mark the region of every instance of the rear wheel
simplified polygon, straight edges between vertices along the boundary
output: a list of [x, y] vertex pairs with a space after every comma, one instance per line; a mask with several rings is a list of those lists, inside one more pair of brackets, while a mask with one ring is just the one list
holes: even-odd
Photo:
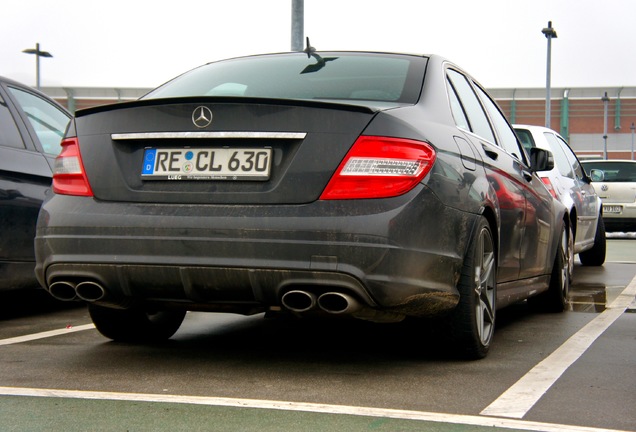
[[603, 220], [601, 215], [599, 215], [595, 237], [594, 244], [592, 248], [579, 254], [579, 258], [583, 266], [600, 266], [604, 264], [606, 256], [606, 234]]
[[186, 311], [152, 311], [141, 308], [121, 309], [108, 308], [91, 304], [88, 309], [92, 320], [98, 331], [106, 337], [116, 341], [129, 342], [156, 342], [168, 339], [178, 330], [185, 317]]
[[485, 218], [481, 218], [477, 226], [464, 261], [462, 272], [458, 286], [460, 297], [459, 303], [451, 315], [450, 330], [459, 350], [466, 358], [479, 359], [486, 356], [493, 336], [495, 325], [496, 273], [495, 247], [491, 230]]
[[571, 243], [570, 238], [572, 237], [571, 230], [564, 224], [561, 230], [560, 239], [551, 275], [549, 287], [547, 291], [535, 297], [529, 298], [529, 303], [541, 310], [548, 312], [562, 312], [565, 308], [566, 303], [569, 290], [569, 270], [571, 254], [569, 248]]
[[571, 226], [567, 228], [567, 246], [564, 265], [567, 271], [568, 279], [568, 287], [572, 284], [574, 276], [574, 262], [575, 258], [574, 249], [574, 234], [572, 230]]

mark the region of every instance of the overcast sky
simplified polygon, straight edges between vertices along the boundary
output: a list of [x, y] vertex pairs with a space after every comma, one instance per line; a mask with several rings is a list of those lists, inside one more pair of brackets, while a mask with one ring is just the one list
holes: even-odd
[[[305, 35], [318, 50], [370, 50], [441, 54], [464, 68], [488, 88], [545, 87], [547, 42], [541, 30], [551, 20], [559, 36], [552, 43], [552, 87], [603, 87], [636, 86], [636, 0], [304, 0], [305, 17], [304, 24]], [[24, 49], [35, 47], [36, 42], [54, 57], [41, 59], [41, 85], [73, 87], [155, 87], [183, 72], [210, 61], [249, 54], [289, 51], [291, 46], [291, 0], [182, 0], [178, 1], [120, 0], [100, 1], [78, 0], [3, 0], [0, 33], [0, 75], [35, 86], [35, 56], [22, 53]]]

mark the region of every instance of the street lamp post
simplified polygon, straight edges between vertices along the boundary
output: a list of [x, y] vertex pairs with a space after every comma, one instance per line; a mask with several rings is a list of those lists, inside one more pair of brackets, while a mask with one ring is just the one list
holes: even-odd
[[545, 126], [550, 129], [551, 117], [551, 40], [558, 37], [556, 31], [552, 26], [552, 22], [550, 20], [548, 23], [548, 27], [542, 29], [542, 33], [544, 34], [547, 39], [547, 55], [546, 78], [546, 101]]
[[604, 132], [603, 136], [604, 144], [604, 159], [606, 160], [608, 159], [607, 142], [607, 132], [608, 110], [608, 105], [610, 100], [608, 96], [606, 91], [601, 99], [604, 105]]
[[36, 49], [26, 49], [22, 51], [23, 53], [32, 54], [36, 55], [36, 87], [39, 91], [40, 87], [40, 57], [45, 57], [49, 58], [53, 56], [49, 52], [45, 51], [41, 51], [39, 43], [36, 43]]
[[292, 0], [292, 15], [291, 38], [291, 51], [303, 51], [304, 27], [304, 0]]

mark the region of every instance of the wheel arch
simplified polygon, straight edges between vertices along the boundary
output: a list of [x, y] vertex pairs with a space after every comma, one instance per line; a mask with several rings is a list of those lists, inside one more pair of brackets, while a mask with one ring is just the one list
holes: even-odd
[[568, 218], [569, 222], [569, 226], [571, 229], [572, 234], [575, 240], [576, 236], [578, 224], [578, 216], [576, 207], [572, 206], [574, 207], [570, 208]]
[[491, 233], [493, 237], [493, 241], [495, 249], [495, 256], [496, 264], [500, 263], [499, 256], [499, 249], [500, 251], [499, 243], [500, 239], [499, 230], [499, 225], [495, 211], [490, 207], [487, 206], [483, 208], [481, 215], [485, 217], [491, 230]]
[[569, 209], [559, 201], [553, 200], [553, 222], [555, 229], [552, 230], [552, 235], [548, 258], [550, 260], [545, 264], [548, 266], [546, 271], [550, 272], [557, 254], [561, 238], [562, 228], [567, 230], [571, 228], [571, 219]]
[[[558, 225], [558, 231], [554, 231], [554, 234], [552, 244], [552, 248], [550, 256], [550, 260], [548, 264], [549, 268], [547, 270], [551, 271], [554, 261], [555, 263], [556, 256], [559, 250], [561, 239], [562, 230], [566, 230], [566, 232], [571, 229], [571, 224], [570, 217], [566, 211], [562, 216], [560, 220], [556, 218], [556, 222]], [[569, 234], [573, 236], [572, 231], [569, 231]]]

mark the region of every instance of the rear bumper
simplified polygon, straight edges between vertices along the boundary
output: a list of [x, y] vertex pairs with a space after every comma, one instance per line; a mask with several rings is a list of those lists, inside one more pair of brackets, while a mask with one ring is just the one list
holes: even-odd
[[632, 203], [628, 204], [622, 203], [603, 203], [609, 206], [621, 206], [623, 210], [619, 213], [611, 213], [604, 211], [603, 214], [603, 218], [606, 229], [611, 230], [616, 230], [631, 231], [636, 230], [636, 204]]
[[611, 231], [636, 231], [636, 218], [609, 217], [603, 216], [603, 218], [606, 230]]
[[45, 202], [40, 215], [35, 243], [37, 280], [47, 289], [56, 281], [95, 281], [105, 288], [107, 295], [104, 301], [123, 303], [130, 301], [176, 303], [187, 309], [236, 310], [277, 307], [284, 292], [301, 288], [318, 294], [335, 290], [353, 295], [366, 306], [413, 315], [429, 315], [455, 307], [458, 297], [455, 286], [460, 272], [468, 234], [477, 216], [443, 206], [424, 186], [404, 196], [388, 200], [344, 201], [323, 201], [301, 206], [210, 206], [158, 205], [98, 202], [93, 199], [58, 195]]

